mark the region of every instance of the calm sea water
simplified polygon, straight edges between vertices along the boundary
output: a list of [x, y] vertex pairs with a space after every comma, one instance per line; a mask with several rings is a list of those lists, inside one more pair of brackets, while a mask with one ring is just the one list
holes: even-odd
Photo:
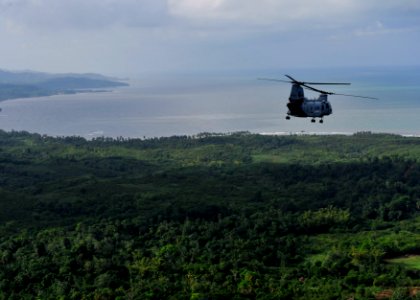
[[[221, 76], [217, 74], [158, 76], [152, 78], [144, 76], [130, 81], [130, 86], [107, 92], [9, 100], [0, 103], [0, 128], [7, 131], [22, 130], [56, 136], [79, 135], [90, 139], [99, 136], [120, 137], [147, 137], [196, 134], [202, 132], [222, 132], [245, 131], [260, 133], [287, 133], [291, 132], [326, 133], [352, 133], [360, 131], [385, 132], [409, 135], [420, 135], [420, 67], [358, 68], [314, 70], [271, 70], [246, 72]], [[337, 96], [329, 96], [333, 107], [333, 115], [326, 117], [323, 124], [311, 123], [309, 119], [294, 118], [285, 120], [287, 110], [286, 105], [290, 88], [288, 84], [258, 81], [256, 77], [270, 77], [281, 78], [284, 73], [290, 74], [301, 80], [316, 81], [352, 81], [352, 86], [331, 86], [324, 89], [342, 93], [378, 97], [379, 101]], [[305, 94], [310, 97], [316, 97], [317, 93], [309, 91]]]

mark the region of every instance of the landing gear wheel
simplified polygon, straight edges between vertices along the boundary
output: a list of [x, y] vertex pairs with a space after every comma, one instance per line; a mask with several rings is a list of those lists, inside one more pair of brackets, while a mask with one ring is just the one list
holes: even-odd
[[286, 116], [286, 120], [290, 120], [290, 116]]
[[320, 123], [322, 124], [323, 123], [323, 119], [320, 119], [319, 122]]
[[314, 123], [316, 122], [315, 119], [312, 119], [311, 122]]

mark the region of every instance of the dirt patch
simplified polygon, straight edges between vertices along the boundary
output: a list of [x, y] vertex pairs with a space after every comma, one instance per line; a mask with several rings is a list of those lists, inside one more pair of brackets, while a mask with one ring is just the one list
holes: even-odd
[[[386, 289], [376, 294], [375, 297], [376, 300], [382, 300], [389, 299], [393, 296], [394, 292], [394, 289]], [[407, 288], [407, 295], [410, 297], [414, 297], [419, 294], [420, 294], [420, 287], [411, 287]]]

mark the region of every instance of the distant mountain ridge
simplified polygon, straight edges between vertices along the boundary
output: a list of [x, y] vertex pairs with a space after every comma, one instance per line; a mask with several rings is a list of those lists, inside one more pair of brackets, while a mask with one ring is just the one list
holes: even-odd
[[117, 79], [98, 74], [90, 73], [82, 74], [72, 73], [54, 74], [32, 71], [8, 71], [0, 69], [0, 101], [10, 99], [33, 97], [47, 96], [64, 93], [69, 94], [85, 91], [94, 91], [98, 89], [111, 88], [124, 86], [128, 86], [128, 84]]

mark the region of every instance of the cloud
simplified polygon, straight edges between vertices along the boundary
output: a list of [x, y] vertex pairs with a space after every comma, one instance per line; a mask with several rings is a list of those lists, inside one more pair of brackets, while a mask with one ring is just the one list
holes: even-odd
[[[415, 0], [237, 0], [0, 0], [0, 39], [4, 41], [0, 65], [11, 69], [28, 68], [57, 71], [62, 70], [88, 70], [92, 71], [115, 70], [122, 73], [126, 70], [148, 70], [242, 68], [288, 65], [292, 61], [302, 65], [319, 64], [342, 64], [363, 63], [355, 53], [371, 64], [373, 58], [382, 59], [387, 63], [392, 55], [384, 51], [416, 51], [418, 44], [420, 1]], [[401, 60], [416, 61], [416, 54], [400, 56]]]
[[420, 1], [414, 0], [369, 0], [317, 0], [223, 0], [0, 0], [0, 20], [16, 26], [57, 30], [65, 28], [84, 29], [91, 29], [104, 28], [116, 25], [131, 27], [171, 27], [181, 25], [197, 26], [203, 28], [232, 26], [253, 28], [276, 26], [289, 29], [295, 27], [302, 28], [320, 25], [325, 26], [356, 22], [372, 14], [384, 12], [406, 14], [420, 11]]
[[389, 28], [385, 26], [382, 22], [378, 21], [377, 21], [372, 25], [370, 25], [362, 29], [355, 30], [352, 34], [357, 37], [363, 37], [378, 36], [382, 35], [399, 34], [414, 32], [420, 32], [420, 27], [407, 27]]
[[80, 28], [84, 29], [108, 27], [116, 24], [120, 24], [126, 26], [155, 26], [164, 22], [167, 15], [167, 8], [166, 0], [72, 0], [68, 1], [60, 0], [0, 0], [0, 16], [4, 22], [7, 21], [33, 28], [48, 28], [55, 30], [66, 28]]
[[310, 20], [312, 18], [317, 21], [327, 18], [338, 18], [344, 15], [348, 15], [359, 10], [361, 0], [321, 0], [317, 1], [305, 0], [297, 0], [293, 1], [287, 0], [204, 0], [200, 1], [194, 0], [168, 0], [168, 8], [170, 13], [181, 18], [191, 19], [190, 20], [210, 22], [215, 21], [226, 21], [262, 25], [274, 23], [284, 23], [294, 21]]
[[[398, 1], [390, 0], [320, 0], [316, 1], [310, 0], [211, 0], [168, 0], [168, 14], [189, 28], [190, 32], [197, 28], [200, 35], [225, 38], [229, 36], [234, 39], [252, 36], [267, 36], [282, 35], [283, 33], [296, 34], [317, 32], [327, 37], [342, 35], [357, 37], [371, 35], [382, 35], [407, 31], [420, 27], [420, 20], [418, 16], [420, 12], [420, 1], [414, 0], [402, 0]], [[371, 25], [374, 20], [384, 20], [388, 27], [379, 28], [377, 24]]]

